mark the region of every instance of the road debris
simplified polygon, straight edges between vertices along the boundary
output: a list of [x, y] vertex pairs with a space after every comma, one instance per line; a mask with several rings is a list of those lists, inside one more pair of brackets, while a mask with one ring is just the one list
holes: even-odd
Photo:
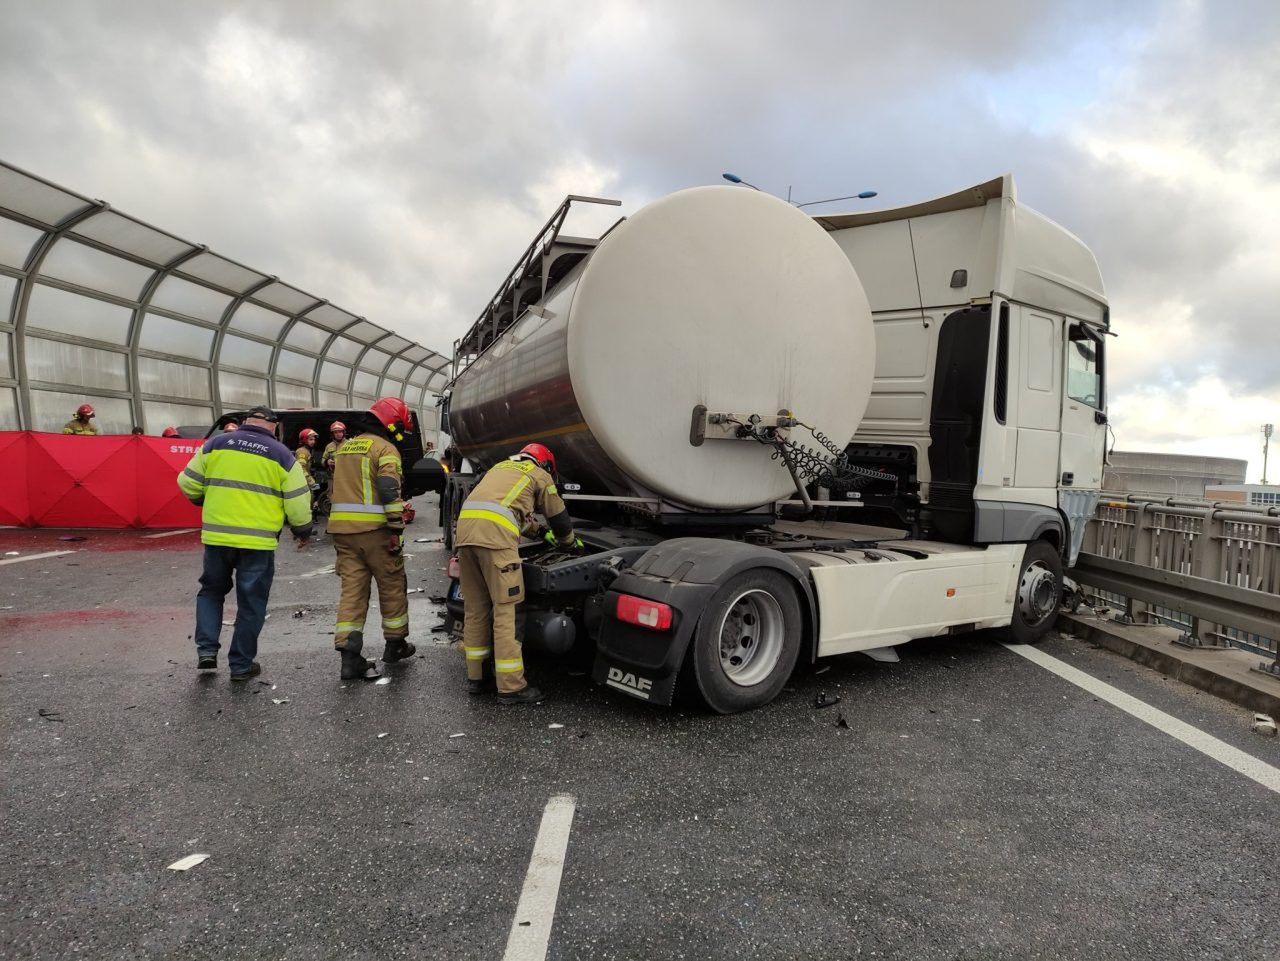
[[387, 737], [389, 732], [383, 732], [376, 735], [377, 739], [382, 739]]
[[548, 728], [553, 730], [558, 729], [563, 729], [565, 725], [558, 723], [548, 723]]
[[1277, 736], [1277, 723], [1272, 717], [1266, 714], [1258, 713], [1254, 713], [1252, 721], [1251, 730], [1264, 736]]
[[19, 556], [21, 552], [17, 551], [7, 551], [4, 556]]
[[273, 698], [272, 703], [276, 705], [281, 705], [290, 703], [289, 698]]
[[291, 616], [295, 619], [301, 619], [305, 617], [307, 613], [305, 609], [297, 609]]
[[816, 675], [820, 675], [830, 670], [830, 665], [825, 665], [812, 672]]
[[82, 542], [87, 540], [86, 536], [74, 535], [65, 535], [59, 537], [58, 540], [64, 542]]
[[838, 695], [829, 695], [825, 692], [819, 692], [815, 697], [813, 706], [817, 709], [825, 708], [839, 703], [842, 698]]
[[464, 733], [456, 733], [449, 735], [450, 739], [465, 737], [467, 735]]
[[388, 685], [391, 683], [391, 678], [385, 676], [375, 681], [375, 686], [379, 686]]
[[842, 712], [838, 712], [835, 724], [837, 728], [847, 729], [851, 728], [845, 716]]
[[41, 708], [38, 711], [39, 716], [48, 721], [65, 723], [59, 711], [49, 710]]
[[206, 853], [196, 853], [184, 857], [167, 866], [168, 870], [185, 872], [202, 863], [211, 856]]

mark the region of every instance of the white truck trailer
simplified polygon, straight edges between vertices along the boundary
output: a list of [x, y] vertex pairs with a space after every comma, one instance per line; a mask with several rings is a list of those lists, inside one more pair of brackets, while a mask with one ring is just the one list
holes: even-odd
[[[892, 660], [891, 648], [912, 639], [1003, 627], [1018, 641], [1035, 643], [1052, 628], [1065, 568], [1073, 564], [1101, 488], [1106, 428], [1103, 356], [1110, 316], [1095, 258], [1079, 239], [1018, 201], [1009, 175], [946, 197], [890, 211], [812, 217], [767, 194], [725, 186], [685, 190], [649, 205], [596, 240], [562, 236], [569, 198], [525, 254], [455, 351], [455, 373], [445, 403], [448, 432], [469, 463], [483, 469], [534, 440], [551, 446], [559, 461], [560, 483], [587, 549], [571, 556], [534, 541], [524, 546], [526, 644], [556, 650], [592, 642], [595, 681], [653, 703], [669, 705], [683, 673], [711, 709], [725, 713], [758, 707], [775, 698], [798, 661], [860, 651]], [[446, 534], [477, 474], [455, 470], [442, 500]], [[450, 613], [463, 616], [454, 584]]]

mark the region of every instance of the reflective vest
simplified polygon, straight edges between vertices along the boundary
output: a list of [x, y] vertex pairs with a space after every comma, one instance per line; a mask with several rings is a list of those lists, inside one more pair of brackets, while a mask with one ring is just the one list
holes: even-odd
[[274, 551], [278, 542], [277, 537], [286, 520], [296, 528], [311, 523], [310, 491], [302, 470], [294, 455], [266, 429], [246, 425], [236, 431], [218, 434], [206, 441], [176, 480], [185, 497], [202, 506], [202, 542], [207, 545]]
[[62, 434], [83, 435], [98, 435], [98, 428], [90, 421], [82, 421], [77, 418], [74, 418], [65, 424], [62, 430]]
[[[371, 432], [366, 432], [343, 442], [334, 455], [335, 464], [331, 487], [331, 508], [326, 530], [334, 534], [360, 533], [390, 526], [395, 529], [403, 528], [402, 463], [400, 452], [390, 440]], [[379, 485], [379, 478], [390, 479]]]
[[455, 540], [455, 545], [504, 549], [517, 547], [523, 530], [535, 512], [542, 513], [560, 542], [566, 546], [573, 543], [574, 538], [568, 513], [551, 476], [531, 460], [503, 460], [489, 470], [467, 497], [460, 512]]

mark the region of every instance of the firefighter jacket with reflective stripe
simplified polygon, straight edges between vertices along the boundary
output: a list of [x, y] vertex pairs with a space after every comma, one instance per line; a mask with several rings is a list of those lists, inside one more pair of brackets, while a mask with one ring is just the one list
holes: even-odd
[[326, 530], [333, 534], [360, 533], [385, 527], [397, 531], [403, 529], [402, 466], [400, 452], [390, 440], [372, 432], [365, 432], [344, 442], [337, 450], [331, 486], [331, 509]]
[[333, 461], [337, 450], [341, 447], [342, 442], [334, 440], [328, 443], [324, 449], [320, 461], [321, 467], [326, 470], [332, 470], [331, 462]]
[[184, 495], [202, 508], [202, 543], [209, 545], [275, 551], [279, 532], [286, 521], [295, 528], [311, 523], [310, 492], [301, 468], [293, 454], [267, 430], [256, 426], [242, 426], [238, 431], [221, 433], [205, 441], [176, 480]]
[[498, 463], [488, 471], [468, 496], [459, 515], [455, 545], [483, 547], [494, 549], [515, 549], [522, 533], [535, 511], [543, 514], [561, 546], [571, 546], [574, 541], [572, 526], [565, 506], [550, 475], [531, 460], [512, 459]]
[[74, 418], [65, 424], [62, 430], [62, 434], [83, 435], [98, 435], [98, 428], [90, 421], [82, 421], [77, 418]]
[[315, 481], [312, 475], [312, 460], [313, 450], [304, 444], [297, 449], [295, 453], [295, 458], [300, 465], [308, 485], [314, 485]]

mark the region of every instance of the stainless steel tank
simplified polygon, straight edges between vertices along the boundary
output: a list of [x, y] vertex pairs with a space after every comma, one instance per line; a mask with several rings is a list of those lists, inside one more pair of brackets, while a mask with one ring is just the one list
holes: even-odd
[[644, 208], [611, 231], [590, 254], [456, 379], [450, 397], [450, 429], [458, 449], [483, 468], [536, 440], [554, 450], [563, 482], [580, 484], [583, 492], [659, 498], [697, 512], [745, 510], [787, 496], [794, 487], [784, 465], [771, 458], [771, 449], [754, 442], [716, 439], [695, 447], [690, 440], [691, 417], [697, 404], [713, 411], [771, 414], [786, 408], [843, 447], [858, 428], [870, 395], [875, 362], [870, 308], [858, 278], [845, 254], [810, 217], [768, 194], [728, 187], [704, 187], [674, 193]]

